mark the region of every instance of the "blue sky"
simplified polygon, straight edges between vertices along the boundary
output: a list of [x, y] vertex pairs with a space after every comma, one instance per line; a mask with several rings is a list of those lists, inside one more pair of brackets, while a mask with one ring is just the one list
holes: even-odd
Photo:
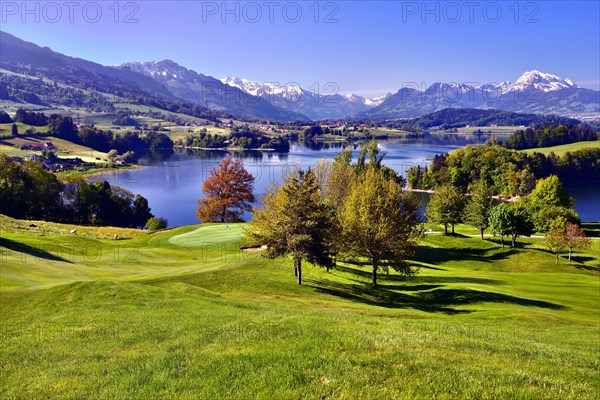
[[21, 1], [1, 1], [0, 29], [24, 39], [68, 55], [80, 57], [107, 65], [116, 65], [126, 61], [145, 61], [171, 59], [188, 68], [219, 78], [226, 76], [244, 77], [262, 82], [299, 83], [304, 87], [324, 92], [327, 82], [335, 82], [340, 93], [352, 92], [369, 95], [377, 95], [395, 91], [410, 82], [428, 86], [435, 82], [491, 83], [516, 79], [524, 71], [534, 69], [572, 79], [581, 86], [600, 90], [600, 6], [598, 1], [572, 2], [544, 1], [525, 2], [463, 1], [452, 2], [390, 1], [373, 2], [351, 1], [314, 2], [272, 1], [241, 2], [203, 1], [142, 1], [120, 2], [110, 1], [76, 1], [72, 7], [66, 2], [30, 2], [24, 8]]

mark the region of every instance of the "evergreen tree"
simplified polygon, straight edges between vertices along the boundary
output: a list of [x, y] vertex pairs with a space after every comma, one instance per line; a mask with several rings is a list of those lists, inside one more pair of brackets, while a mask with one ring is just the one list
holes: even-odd
[[266, 246], [265, 257], [272, 258], [288, 255], [292, 257], [298, 284], [302, 284], [302, 260], [328, 268], [332, 265], [331, 250], [332, 236], [334, 232], [334, 215], [329, 208], [323, 201], [314, 173], [310, 169], [306, 172], [299, 170], [285, 180], [284, 184], [278, 188], [272, 187], [263, 200], [263, 206], [255, 211], [253, 218], [246, 230], [246, 234], [251, 242]]

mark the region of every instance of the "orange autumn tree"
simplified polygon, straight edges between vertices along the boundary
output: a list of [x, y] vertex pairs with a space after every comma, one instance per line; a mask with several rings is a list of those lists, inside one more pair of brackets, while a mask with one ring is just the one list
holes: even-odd
[[244, 167], [240, 161], [227, 157], [215, 168], [211, 169], [209, 178], [204, 182], [202, 190], [206, 197], [198, 201], [197, 217], [202, 223], [213, 222], [238, 222], [243, 221], [242, 216], [244, 212], [252, 210], [252, 204], [255, 200], [253, 193], [254, 178]]

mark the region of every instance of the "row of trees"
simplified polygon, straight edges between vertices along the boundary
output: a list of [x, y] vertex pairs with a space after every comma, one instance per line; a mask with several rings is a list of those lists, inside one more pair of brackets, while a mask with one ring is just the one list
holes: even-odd
[[132, 150], [141, 155], [146, 151], [166, 149], [173, 149], [173, 142], [166, 134], [148, 131], [143, 134], [139, 132], [126, 132], [122, 134], [116, 134], [109, 130], [102, 130], [92, 126], [83, 126], [78, 130], [76, 139], [70, 141], [84, 145], [98, 151], [107, 152], [113, 149], [122, 154]]
[[14, 162], [7, 155], [0, 155], [0, 209], [2, 213], [15, 218], [79, 224], [104, 225], [123, 227], [142, 228], [153, 216], [147, 200], [142, 195], [134, 195], [125, 189], [102, 182], [89, 183], [81, 178], [77, 178], [61, 182], [56, 175], [44, 169], [40, 162], [26, 161], [22, 164]]
[[572, 208], [573, 199], [564, 192], [561, 182], [555, 175], [539, 180], [530, 195], [513, 202], [494, 202], [490, 186], [483, 180], [474, 184], [471, 196], [465, 196], [454, 186], [443, 186], [433, 194], [427, 208], [426, 214], [428, 221], [445, 225], [445, 234], [448, 234], [448, 225], [452, 226], [452, 234], [456, 224], [465, 223], [479, 229], [483, 240], [485, 230], [490, 229], [493, 234], [501, 237], [502, 246], [504, 249], [504, 237], [510, 237], [514, 248], [517, 238], [522, 236], [529, 237], [536, 231], [545, 234], [548, 248], [555, 253], [558, 261], [558, 253], [566, 247], [569, 247], [569, 261], [574, 247], [589, 247], [589, 241], [580, 225], [579, 217]]
[[[288, 255], [293, 259], [294, 270], [298, 283], [302, 284], [302, 263], [306, 261], [330, 269], [337, 259], [355, 259], [359, 257], [367, 258], [372, 268], [372, 285], [377, 286], [377, 272], [392, 269], [408, 275], [416, 273], [408, 261], [415, 253], [417, 242], [422, 233], [422, 222], [419, 215], [419, 200], [410, 192], [403, 191], [404, 181], [392, 170], [382, 165], [376, 142], [372, 142], [362, 148], [357, 162], [352, 164], [350, 151], [344, 151], [332, 162], [322, 161], [306, 171], [298, 169], [285, 178], [281, 186], [273, 186], [264, 197], [260, 208], [256, 209], [246, 233], [252, 244], [266, 246], [265, 255], [270, 258]], [[198, 216], [202, 222], [224, 222], [241, 220], [243, 212], [251, 210], [253, 177], [243, 168], [240, 162], [226, 158], [217, 169], [213, 169], [203, 188], [207, 197], [199, 201]]]
[[201, 133], [188, 135], [184, 138], [179, 140], [177, 144], [181, 146], [188, 147], [213, 148], [222, 148], [230, 146], [239, 147], [243, 149], [255, 149], [264, 148], [273, 149], [281, 152], [285, 152], [289, 151], [290, 147], [288, 139], [284, 137], [272, 137], [259, 130], [243, 127], [241, 128], [237, 127], [228, 135], [223, 135], [207, 133], [205, 128]]
[[508, 148], [517, 150], [535, 148], [555, 146], [583, 141], [591, 141], [599, 139], [599, 134], [592, 129], [583, 125], [575, 125], [570, 123], [562, 124], [537, 125], [532, 128], [528, 128], [524, 130], [517, 130], [514, 134], [510, 135], [504, 145]]

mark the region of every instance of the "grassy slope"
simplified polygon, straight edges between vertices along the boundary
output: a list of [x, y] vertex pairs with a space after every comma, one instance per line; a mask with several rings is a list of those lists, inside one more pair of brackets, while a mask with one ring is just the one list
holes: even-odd
[[20, 150], [17, 146], [26, 143], [43, 143], [47, 141], [52, 142], [56, 149], [58, 157], [78, 157], [87, 162], [105, 163], [106, 153], [100, 152], [86, 146], [76, 144], [60, 138], [40, 136], [26, 137], [19, 136], [15, 138], [5, 138], [0, 141], [0, 153], [8, 154], [12, 156], [16, 155], [21, 156], [32, 153], [41, 154], [39, 151], [25, 150]]
[[531, 154], [535, 152], [541, 153], [547, 155], [553, 152], [558, 156], [562, 156], [567, 152], [572, 152], [583, 149], [588, 148], [600, 148], [600, 141], [582, 141], [584, 142], [579, 142], [568, 144], [550, 147], [521, 150], [524, 152]]
[[[0, 289], [2, 336], [0, 347], [0, 392], [4, 398], [92, 397], [101, 398], [416, 398], [596, 398], [600, 392], [598, 373], [600, 286], [599, 275], [600, 240], [569, 264], [564, 258], [556, 268], [552, 255], [543, 250], [540, 240], [522, 240], [518, 249], [502, 248], [494, 241], [460, 237], [446, 238], [436, 234], [424, 238], [417, 259], [423, 270], [417, 277], [382, 276], [380, 290], [370, 290], [368, 270], [345, 264], [330, 272], [306, 265], [304, 287], [296, 286], [287, 260], [265, 261], [258, 253], [241, 251], [241, 225], [186, 226], [155, 234], [112, 228], [78, 228], [79, 236], [68, 235], [68, 225], [44, 224], [45, 236], [28, 230], [26, 223], [2, 217]], [[97, 239], [118, 233], [123, 240]]]

